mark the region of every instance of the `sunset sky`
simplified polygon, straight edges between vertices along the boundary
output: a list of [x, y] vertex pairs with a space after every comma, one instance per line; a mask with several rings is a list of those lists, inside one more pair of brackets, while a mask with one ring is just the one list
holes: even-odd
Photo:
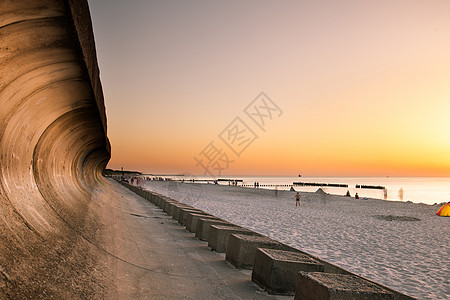
[[255, 0], [202, 1], [172, 0], [150, 1], [89, 0], [108, 119], [108, 134], [112, 147], [112, 157], [108, 168], [135, 170], [157, 174], [202, 174], [207, 171], [214, 175], [247, 175], [364, 176], [450, 176], [450, 0], [358, 1], [277, 1]]

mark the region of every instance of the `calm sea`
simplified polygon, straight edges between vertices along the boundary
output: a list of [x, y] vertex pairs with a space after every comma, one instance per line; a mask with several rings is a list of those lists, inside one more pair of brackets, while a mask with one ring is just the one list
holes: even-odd
[[[255, 182], [259, 183], [260, 188], [284, 190], [288, 190], [294, 182], [334, 184], [346, 184], [349, 188], [333, 187], [322, 187], [323, 190], [330, 194], [343, 195], [348, 191], [354, 196], [356, 192], [361, 197], [384, 199], [384, 191], [381, 189], [356, 188], [357, 185], [376, 186], [382, 186], [386, 188], [387, 192], [387, 200], [391, 200], [396, 201], [400, 200], [418, 203], [432, 204], [446, 202], [450, 201], [450, 178], [428, 177], [297, 177], [275, 176], [224, 176], [223, 179], [239, 179], [244, 182], [238, 184], [253, 187]], [[204, 176], [170, 176], [174, 179], [183, 179], [187, 180], [192, 179], [201, 180], [212, 179]], [[304, 191], [313, 192], [320, 187], [314, 186], [294, 186], [296, 191]], [[228, 185], [228, 182], [223, 181], [219, 181], [219, 184]], [[403, 199], [401, 199], [401, 194], [400, 190], [403, 190]]]

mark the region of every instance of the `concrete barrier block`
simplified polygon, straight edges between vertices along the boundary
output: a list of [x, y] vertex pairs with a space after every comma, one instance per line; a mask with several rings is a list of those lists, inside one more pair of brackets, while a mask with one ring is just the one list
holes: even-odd
[[177, 202], [177, 201], [167, 197], [163, 197], [163, 200], [161, 208], [162, 208], [164, 212], [168, 213], [170, 206], [170, 204], [175, 202], [176, 204]]
[[165, 197], [161, 197], [161, 203], [160, 208], [165, 212], [164, 210], [167, 203], [167, 199]]
[[198, 209], [182, 209], [180, 213], [179, 222], [181, 225], [185, 226], [186, 224], [189, 213], [191, 213], [206, 214], [205, 212]]
[[157, 194], [155, 195], [154, 204], [157, 205], [159, 208], [160, 206], [160, 204], [162, 200], [162, 198], [161, 200], [162, 196], [161, 194]]
[[394, 294], [383, 288], [360, 277], [352, 275], [334, 274], [318, 272], [312, 272], [308, 273], [304, 272], [299, 272], [297, 276], [295, 296], [295, 300], [314, 300], [337, 299], [347, 300], [348, 299], [365, 299], [369, 300], [388, 299], [395, 299]]
[[165, 213], [167, 213], [168, 212], [168, 208], [169, 204], [173, 202], [172, 199], [168, 198], [164, 198], [163, 201], [162, 208]]
[[156, 200], [159, 196], [160, 195], [152, 192], [151, 194], [150, 201], [151, 202], [154, 204], [156, 204]]
[[158, 195], [155, 200], [155, 205], [161, 208], [162, 198], [162, 196], [160, 195]]
[[186, 229], [194, 234], [197, 227], [197, 222], [199, 218], [203, 218], [218, 219], [217, 217], [210, 215], [206, 213], [188, 213], [186, 221]]
[[166, 197], [164, 196], [159, 196], [158, 202], [158, 206], [162, 209], [163, 209], [163, 206], [166, 201]]
[[179, 202], [177, 201], [172, 201], [167, 204], [167, 214], [173, 217], [174, 210], [176, 205], [179, 205]]
[[295, 291], [297, 274], [299, 271], [310, 272], [324, 272], [324, 265], [315, 260], [311, 257], [297, 252], [273, 249], [267, 249], [259, 248], [256, 250], [252, 276], [252, 280], [264, 288], [270, 294], [294, 295]]
[[257, 236], [241, 234], [231, 234], [229, 238], [227, 247], [226, 256], [226, 260], [228, 261], [237, 268], [252, 269], [254, 262], [255, 254], [257, 248], [265, 248], [272, 249], [291, 250], [287, 246], [269, 238], [264, 236]]
[[188, 208], [192, 209], [194, 208], [190, 206], [183, 203], [179, 203], [178, 205], [175, 205], [173, 213], [172, 218], [178, 221], [179, 221], [180, 213], [182, 208]]
[[178, 211], [174, 216], [174, 217], [180, 224], [183, 223], [183, 215], [184, 211], [201, 211], [197, 209], [190, 206], [185, 206], [181, 205], [179, 206], [178, 207]]
[[177, 203], [179, 202], [170, 198], [166, 198], [165, 201], [165, 203], [163, 205], [163, 211], [167, 213], [168, 215], [170, 207], [173, 203]]
[[208, 246], [213, 250], [220, 253], [225, 253], [227, 249], [228, 242], [230, 234], [240, 234], [257, 235], [262, 236], [255, 232], [245, 228], [240, 227], [236, 225], [231, 226], [227, 225], [211, 225], [208, 238]]
[[171, 203], [169, 208], [168, 210], [168, 214], [173, 217], [175, 213], [177, 206], [181, 204], [177, 201], [176, 203], [174, 202]]
[[209, 236], [210, 226], [213, 225], [232, 225], [232, 224], [224, 220], [217, 218], [218, 219], [204, 218], [199, 218], [197, 222], [197, 226], [195, 232], [195, 236], [199, 239], [203, 241], [207, 241]]
[[147, 191], [148, 199], [150, 202], [155, 203], [153, 202], [154, 194], [155, 193], [148, 191]]

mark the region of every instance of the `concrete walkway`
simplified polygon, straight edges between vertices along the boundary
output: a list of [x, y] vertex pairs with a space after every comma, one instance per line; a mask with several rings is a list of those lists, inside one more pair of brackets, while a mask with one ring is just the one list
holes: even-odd
[[106, 265], [110, 276], [109, 282], [113, 287], [106, 294], [109, 299], [292, 299], [293, 297], [269, 295], [251, 281], [251, 271], [239, 270], [225, 262], [225, 255], [214, 252], [209, 249], [206, 242], [201, 242], [191, 233], [156, 206], [117, 183], [113, 182], [108, 186], [111, 203], [103, 203], [104, 210], [104, 220], [113, 221], [108, 230], [109, 234], [105, 243], [106, 247], [100, 247], [102, 251], [107, 253]]

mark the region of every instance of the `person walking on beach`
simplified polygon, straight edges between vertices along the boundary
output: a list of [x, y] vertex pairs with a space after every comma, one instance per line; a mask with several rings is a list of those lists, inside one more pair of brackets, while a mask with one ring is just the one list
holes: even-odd
[[299, 207], [300, 205], [300, 196], [299, 192], [297, 192], [295, 197], [296, 201], [296, 207]]

